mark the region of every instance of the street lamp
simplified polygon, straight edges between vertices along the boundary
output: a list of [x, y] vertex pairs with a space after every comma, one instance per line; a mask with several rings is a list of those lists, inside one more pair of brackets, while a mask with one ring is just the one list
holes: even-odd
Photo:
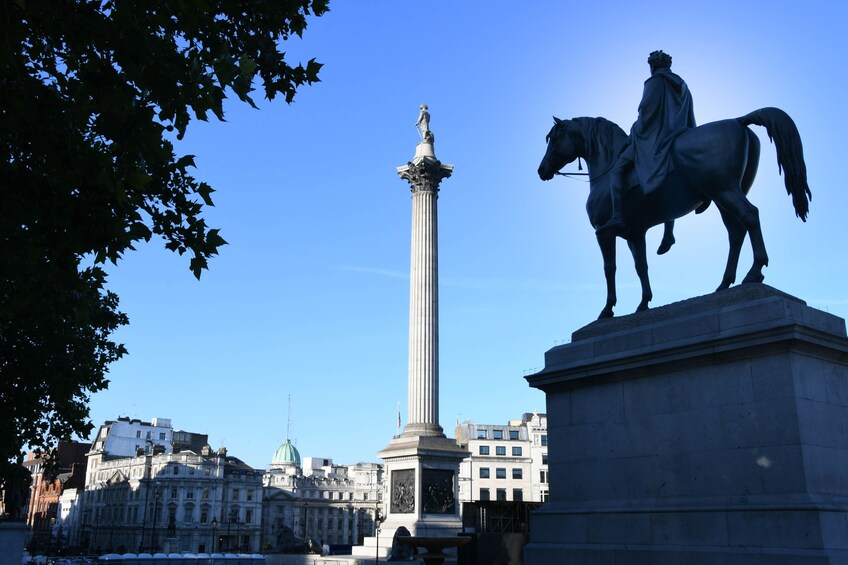
[[158, 513], [158, 505], [161, 494], [161, 490], [159, 485], [155, 485], [153, 488], [154, 503], [153, 516], [153, 526], [151, 532], [151, 551], [155, 551], [156, 547], [156, 532]]
[[49, 528], [48, 549], [48, 553], [52, 553], [51, 545], [53, 545], [53, 540], [54, 536], [56, 519], [55, 517], [51, 517], [49, 521]]
[[232, 543], [230, 539], [230, 532], [232, 524], [237, 523], [238, 519], [237, 509], [232, 509], [229, 513], [227, 525], [228, 526], [227, 531], [227, 549], [228, 551], [232, 549]]
[[217, 538], [217, 534], [218, 522], [216, 517], [213, 517], [211, 524], [213, 532], [212, 545], [212, 553], [215, 553], [215, 547]]
[[376, 546], [375, 563], [379, 563], [379, 555], [380, 551], [379, 546], [379, 536], [380, 524], [385, 521], [385, 517], [381, 517], [380, 514], [379, 503], [375, 507], [375, 534], [376, 538], [375, 543]]

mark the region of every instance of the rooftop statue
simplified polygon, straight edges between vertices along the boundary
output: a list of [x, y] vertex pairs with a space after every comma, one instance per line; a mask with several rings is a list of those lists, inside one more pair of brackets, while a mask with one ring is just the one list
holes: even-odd
[[648, 276], [645, 235], [648, 228], [665, 223], [665, 233], [658, 253], [666, 253], [673, 243], [673, 220], [694, 211], [701, 214], [713, 201], [717, 205], [728, 233], [730, 248], [724, 275], [717, 290], [725, 289], [735, 282], [740, 250], [746, 234], [750, 236], [754, 262], [742, 283], [763, 282], [762, 270], [768, 263], [757, 208], [745, 198], [753, 183], [758, 166], [760, 146], [758, 138], [747, 126], [756, 125], [765, 127], [776, 148], [779, 169], [784, 173], [786, 190], [791, 197], [797, 216], [806, 222], [811, 194], [807, 182], [801, 139], [793, 120], [779, 108], [762, 108], [742, 117], [709, 123], [696, 128], [691, 95], [684, 81], [670, 70], [671, 56], [656, 50], [648, 58], [652, 76], [646, 80], [637, 120], [628, 136], [615, 124], [603, 118], [554, 119], [555, 123], [546, 138], [547, 150], [537, 171], [541, 179], [550, 181], [567, 164], [579, 158], [587, 161], [590, 189], [586, 207], [603, 256], [608, 298], [599, 318], [611, 317], [617, 300], [615, 282], [615, 239], [620, 236], [628, 242], [642, 287], [642, 299], [636, 311], [647, 310], [652, 294]]

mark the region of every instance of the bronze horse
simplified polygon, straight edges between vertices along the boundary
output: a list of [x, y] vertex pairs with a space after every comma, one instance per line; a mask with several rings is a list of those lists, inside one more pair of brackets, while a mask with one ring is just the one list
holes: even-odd
[[[757, 209], [746, 197], [756, 175], [760, 151], [759, 138], [746, 126], [753, 125], [763, 126], [775, 144], [779, 170], [783, 170], [787, 192], [791, 196], [797, 216], [806, 221], [811, 195], [807, 182], [801, 140], [794, 122], [785, 112], [776, 108], [762, 108], [740, 118], [712, 122], [683, 132], [673, 142], [670, 171], [661, 187], [647, 194], [638, 186], [634, 175], [624, 199], [623, 216], [627, 229], [621, 235], [628, 243], [642, 287], [642, 299], [636, 311], [646, 310], [652, 295], [648, 274], [645, 234], [650, 227], [684, 216], [696, 209], [699, 214], [715, 201], [727, 230], [730, 246], [725, 272], [717, 290], [725, 289], [735, 282], [740, 250], [746, 234], [750, 236], [753, 253], [753, 264], [742, 283], [763, 282], [762, 269], [768, 262]], [[550, 180], [565, 165], [581, 157], [587, 162], [590, 186], [586, 207], [591, 224], [597, 229], [611, 217], [610, 171], [628, 138], [622, 129], [604, 118], [578, 118], [563, 120], [554, 117], [555, 124], [547, 136], [547, 150], [537, 171], [541, 179]], [[599, 318], [611, 317], [616, 303], [615, 273], [616, 269], [615, 234], [601, 232], [596, 236], [603, 256], [608, 300]]]

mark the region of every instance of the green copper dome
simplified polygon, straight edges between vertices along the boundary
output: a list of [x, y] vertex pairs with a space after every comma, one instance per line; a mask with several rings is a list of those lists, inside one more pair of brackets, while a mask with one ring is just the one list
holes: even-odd
[[295, 465], [300, 466], [301, 464], [301, 458], [299, 452], [289, 439], [285, 439], [287, 440], [276, 450], [271, 463], [295, 463]]

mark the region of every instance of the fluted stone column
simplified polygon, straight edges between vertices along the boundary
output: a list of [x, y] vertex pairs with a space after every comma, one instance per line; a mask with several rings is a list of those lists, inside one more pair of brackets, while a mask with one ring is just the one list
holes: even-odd
[[[388, 484], [387, 495], [381, 506], [385, 520], [381, 528], [379, 553], [386, 556], [395, 530], [403, 525], [414, 536], [455, 537], [461, 528], [458, 488], [459, 463], [470, 454], [453, 439], [446, 437], [439, 423], [438, 223], [437, 202], [440, 182], [451, 175], [454, 166], [443, 164], [436, 159], [433, 148], [434, 138], [428, 127], [421, 130], [423, 140], [417, 145], [414, 158], [404, 166], [396, 168], [400, 177], [408, 181], [412, 194], [412, 214], [408, 394], [408, 423], [401, 434], [394, 437], [378, 455], [385, 462], [384, 479]], [[377, 539], [367, 538], [361, 550], [354, 550], [354, 555], [375, 555]]]
[[408, 376], [408, 423], [402, 435], [422, 435], [443, 436], [443, 430], [439, 424], [438, 400], [439, 374], [438, 268], [438, 223], [437, 202], [440, 181], [451, 175], [453, 166], [442, 164], [434, 157], [432, 138], [429, 143], [425, 141], [419, 144], [414, 160], [398, 169], [399, 176], [409, 182], [412, 194], [412, 225], [410, 275], [409, 363]]

